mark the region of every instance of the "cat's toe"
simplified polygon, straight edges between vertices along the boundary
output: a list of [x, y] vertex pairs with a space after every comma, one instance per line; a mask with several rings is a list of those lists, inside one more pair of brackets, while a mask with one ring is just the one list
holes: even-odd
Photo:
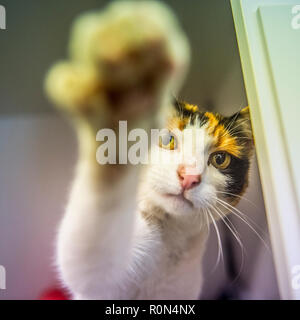
[[85, 64], [74, 62], [63, 61], [55, 64], [49, 71], [46, 78], [45, 87], [47, 93], [57, 106], [72, 113], [87, 114], [104, 103], [104, 98], [101, 89], [101, 81], [95, 69]]
[[164, 98], [172, 93], [176, 94], [176, 90], [180, 85], [189, 61], [189, 47], [186, 39], [169, 9], [156, 1], [120, 1], [112, 4], [105, 10], [86, 14], [78, 18], [73, 26], [70, 44], [70, 57], [69, 61], [58, 63], [51, 68], [46, 79], [46, 90], [49, 97], [59, 106], [73, 113], [84, 116], [89, 115], [88, 120], [96, 123], [96, 118], [105, 115], [112, 120], [125, 119], [129, 120], [133, 116], [145, 115], [147, 118], [149, 111], [158, 110]]
[[84, 15], [78, 19], [74, 26], [70, 46], [73, 59], [94, 65], [103, 80], [103, 93], [110, 107], [116, 112], [128, 115], [132, 112], [143, 112], [148, 108], [154, 108], [159, 102], [160, 97], [167, 87], [174, 92], [181, 81], [189, 61], [189, 45], [184, 35], [180, 29], [174, 16], [166, 6], [156, 1], [139, 2], [127, 1], [120, 1], [112, 4], [105, 10], [99, 13], [91, 13]]

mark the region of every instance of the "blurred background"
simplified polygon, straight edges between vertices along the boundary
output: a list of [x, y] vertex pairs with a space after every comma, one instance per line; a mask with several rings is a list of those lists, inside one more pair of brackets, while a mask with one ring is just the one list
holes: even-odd
[[[111, 1], [89, 0], [57, 0], [47, 1], [29, 0], [25, 1], [1, 0], [1, 4], [6, 8], [7, 30], [0, 30], [0, 264], [6, 268], [6, 290], [0, 290], [0, 299], [36, 299], [46, 289], [58, 283], [54, 263], [55, 236], [58, 224], [63, 212], [72, 179], [77, 149], [75, 137], [68, 123], [56, 113], [44, 95], [43, 84], [45, 73], [52, 63], [67, 56], [67, 46], [71, 23], [77, 15], [84, 11], [102, 8]], [[190, 41], [192, 50], [192, 61], [190, 70], [183, 88], [180, 94], [180, 98], [226, 115], [232, 114], [247, 104], [247, 100], [243, 80], [231, 9], [229, 0], [192, 1], [170, 0], [165, 1], [175, 12]], [[220, 223], [225, 259], [214, 269], [218, 250], [216, 236], [212, 230], [205, 258], [205, 285], [201, 298], [208, 299], [275, 299], [279, 297], [272, 255], [249, 227], [232, 217], [232, 220], [239, 232], [245, 249], [244, 261], [242, 266], [242, 255], [238, 243]], [[254, 157], [251, 169], [250, 185], [245, 196], [248, 200], [241, 201], [238, 208], [262, 228], [256, 230], [269, 242], [264, 203], [256, 160]]]

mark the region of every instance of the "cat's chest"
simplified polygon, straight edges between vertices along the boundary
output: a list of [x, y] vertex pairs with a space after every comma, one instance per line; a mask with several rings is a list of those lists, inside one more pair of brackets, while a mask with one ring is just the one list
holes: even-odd
[[201, 262], [200, 252], [198, 255], [194, 253], [193, 255], [187, 256], [183, 259], [170, 255], [162, 259], [157, 267], [153, 271], [151, 275], [142, 283], [137, 298], [150, 299], [197, 299], [200, 293], [202, 281]]
[[193, 226], [189, 224], [178, 223], [170, 219], [164, 223], [152, 223], [146, 220], [140, 214], [136, 222], [135, 236], [133, 241], [134, 245], [133, 266], [130, 270], [139, 275], [138, 285], [132, 290], [132, 299], [197, 299], [201, 290], [202, 276], [202, 258], [207, 237], [207, 228], [203, 229], [197, 228], [193, 230]]
[[187, 237], [184, 239], [180, 238], [170, 243], [168, 240], [161, 236], [159, 242], [159, 246], [154, 249], [151, 253], [156, 259], [155, 265], [152, 269], [151, 272], [146, 275], [141, 283], [137, 294], [136, 299], [197, 299], [199, 296], [202, 284], [202, 257], [204, 249], [204, 240], [202, 235], [200, 235], [192, 240]]

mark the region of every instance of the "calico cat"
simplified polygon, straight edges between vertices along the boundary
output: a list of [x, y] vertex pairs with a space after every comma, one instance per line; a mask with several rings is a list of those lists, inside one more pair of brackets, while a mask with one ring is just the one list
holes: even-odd
[[[46, 89], [49, 96], [71, 119], [78, 137], [79, 157], [71, 192], [64, 217], [60, 225], [57, 242], [57, 265], [62, 280], [75, 299], [195, 299], [199, 297], [202, 284], [202, 259], [210, 225], [216, 226], [216, 220], [223, 219], [247, 187], [249, 166], [253, 147], [249, 110], [245, 108], [230, 117], [203, 111], [197, 106], [171, 99], [179, 89], [189, 61], [189, 48], [187, 40], [169, 9], [158, 2], [120, 2], [112, 3], [104, 12], [93, 12], [79, 18], [75, 24], [71, 38], [70, 60], [56, 64], [49, 72], [46, 81]], [[158, 164], [149, 163], [145, 166], [113, 164], [100, 165], [96, 160], [96, 151], [99, 144], [96, 140], [97, 131], [102, 128], [117, 129], [119, 120], [127, 120], [129, 128], [142, 128], [146, 130], [161, 127], [161, 123], [165, 121], [165, 127], [151, 151], [166, 160]], [[186, 139], [184, 134], [187, 130], [201, 139]], [[187, 151], [181, 159], [183, 150]]]

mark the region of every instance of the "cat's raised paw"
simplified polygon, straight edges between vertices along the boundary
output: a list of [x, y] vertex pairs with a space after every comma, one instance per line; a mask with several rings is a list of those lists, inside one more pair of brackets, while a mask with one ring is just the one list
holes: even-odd
[[46, 90], [49, 96], [56, 104], [64, 109], [80, 115], [97, 116], [101, 117], [101, 113], [116, 119], [128, 119], [133, 115], [144, 114], [148, 110], [159, 107], [166, 95], [175, 93], [181, 82], [187, 67], [189, 59], [189, 48], [187, 40], [179, 27], [175, 18], [166, 6], [156, 1], [119, 1], [111, 4], [103, 11], [85, 14], [77, 19], [73, 27], [70, 44], [70, 60], [56, 64], [51, 68], [46, 79]]

